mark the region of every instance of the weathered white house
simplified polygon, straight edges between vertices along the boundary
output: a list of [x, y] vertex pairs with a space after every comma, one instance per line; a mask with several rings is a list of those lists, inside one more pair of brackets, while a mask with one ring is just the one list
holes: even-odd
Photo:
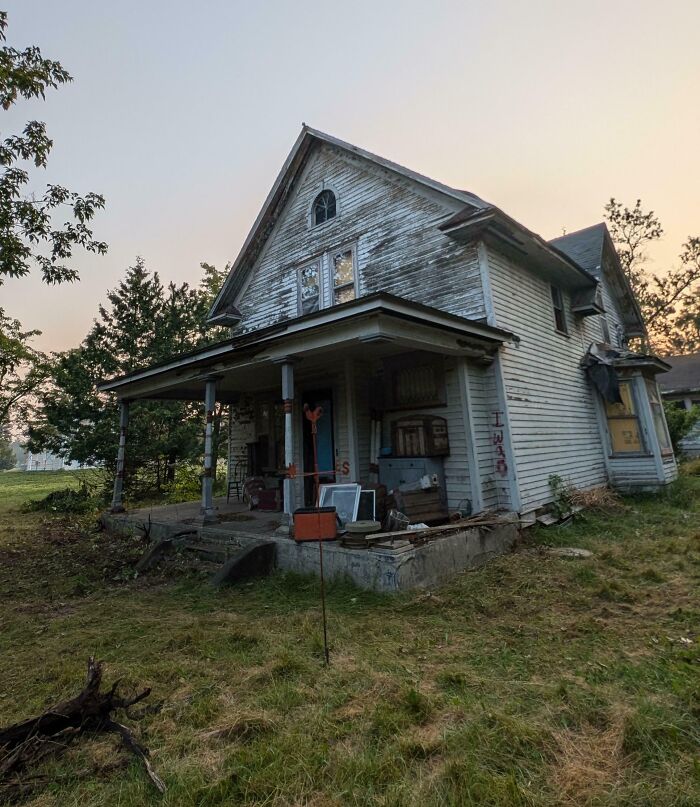
[[[320, 476], [337, 482], [379, 480], [389, 485], [435, 473], [450, 510], [500, 508], [528, 515], [552, 500], [549, 478], [556, 474], [581, 489], [606, 483], [625, 490], [654, 489], [674, 479], [676, 470], [655, 376], [669, 368], [657, 358], [628, 352], [627, 339], [644, 334], [644, 323], [604, 224], [547, 242], [491, 204], [466, 191], [453, 189], [304, 125], [210, 312], [210, 323], [231, 326], [231, 339], [102, 384], [123, 401], [123, 456], [129, 400], [147, 398], [204, 400], [209, 424], [215, 400], [231, 404], [230, 460], [279, 484], [282, 469], [294, 464], [299, 475], [284, 481], [284, 506], [288, 514], [311, 499], [302, 474], [312, 470], [311, 433], [303, 405], [324, 407], [318, 437]], [[211, 518], [211, 451], [206, 452], [203, 488], [203, 515]], [[118, 479], [114, 507], [122, 506]]]

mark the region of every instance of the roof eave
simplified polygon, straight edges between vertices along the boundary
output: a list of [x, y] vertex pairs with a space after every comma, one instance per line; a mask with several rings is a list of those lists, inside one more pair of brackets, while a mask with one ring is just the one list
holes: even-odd
[[201, 363], [213, 362], [230, 353], [250, 349], [258, 349], [261, 343], [291, 335], [297, 335], [311, 329], [350, 319], [354, 316], [377, 312], [382, 312], [415, 319], [447, 329], [463, 330], [465, 335], [491, 343], [495, 346], [509, 341], [518, 342], [518, 337], [508, 331], [451, 314], [383, 292], [378, 292], [335, 307], [281, 322], [271, 326], [236, 337], [178, 357], [174, 360], [156, 365], [122, 376], [106, 380], [97, 385], [100, 392], [118, 392], [119, 388], [145, 380], [152, 376], [174, 371]]
[[579, 279], [572, 284], [576, 287], [597, 285], [598, 279], [592, 274], [581, 267], [564, 253], [552, 246], [544, 239], [524, 226], [495, 206], [486, 209], [472, 212], [465, 209], [441, 224], [439, 229], [446, 234], [460, 241], [460, 236], [465, 239], [472, 240], [487, 234], [508, 242], [510, 246], [531, 257], [535, 256], [528, 253], [528, 246], [541, 256], [551, 261], [553, 266], [567, 273], [570, 277]]

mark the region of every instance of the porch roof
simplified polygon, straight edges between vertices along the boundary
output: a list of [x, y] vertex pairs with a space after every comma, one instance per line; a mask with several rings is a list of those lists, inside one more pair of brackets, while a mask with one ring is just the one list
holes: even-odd
[[327, 365], [345, 357], [377, 358], [411, 350], [423, 350], [442, 354], [467, 356], [479, 361], [490, 362], [502, 343], [518, 339], [510, 332], [385, 293], [379, 292], [339, 305], [231, 338], [152, 366], [98, 384], [99, 391], [116, 393], [119, 398], [202, 400], [205, 380], [214, 376], [220, 378], [218, 398], [222, 401], [235, 400], [241, 391], [270, 388], [279, 384], [279, 363], [286, 360], [304, 359], [305, 364]]

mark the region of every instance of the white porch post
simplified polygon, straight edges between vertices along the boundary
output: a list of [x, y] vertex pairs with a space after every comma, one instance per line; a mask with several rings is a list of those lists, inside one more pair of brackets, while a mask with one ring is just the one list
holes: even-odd
[[[289, 359], [282, 362], [282, 393], [285, 423], [284, 443], [285, 449], [285, 467], [289, 468], [294, 462], [294, 432], [293, 423], [294, 383], [294, 370], [293, 361]], [[284, 490], [284, 513], [291, 517], [294, 511], [294, 499], [293, 480], [286, 475], [283, 482]]]
[[204, 522], [212, 522], [218, 520], [213, 505], [213, 495], [212, 497], [214, 472], [213, 461], [213, 423], [216, 398], [216, 378], [207, 378], [205, 384], [205, 411], [206, 421], [204, 447], [204, 466], [202, 478], [202, 494], [201, 513]]
[[479, 461], [475, 421], [472, 404], [472, 395], [470, 387], [468, 360], [461, 356], [458, 360], [458, 374], [462, 408], [462, 415], [467, 443], [468, 459], [471, 493], [472, 509], [475, 514], [481, 512], [484, 508], [482, 482]]
[[111, 513], [119, 513], [124, 511], [122, 499], [125, 461], [125, 454], [127, 433], [129, 416], [129, 400], [120, 400], [120, 412], [119, 439], [116, 470], [113, 492], [113, 496], [111, 508]]
[[346, 424], [348, 443], [350, 474], [349, 481], [359, 483], [360, 479], [357, 416], [354, 365], [354, 361], [349, 357], [345, 362], [344, 366], [346, 401]]

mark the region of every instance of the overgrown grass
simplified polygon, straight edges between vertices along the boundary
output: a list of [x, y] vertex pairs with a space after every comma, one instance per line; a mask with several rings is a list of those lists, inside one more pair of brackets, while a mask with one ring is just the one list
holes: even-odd
[[[155, 795], [141, 769], [110, 740], [85, 740], [45, 767], [53, 782], [31, 795], [33, 805], [275, 805], [431, 807], [439, 805], [694, 805], [700, 803], [700, 654], [700, 477], [686, 477], [662, 496], [626, 500], [629, 511], [613, 516], [590, 516], [570, 527], [532, 532], [523, 548], [430, 594], [385, 597], [334, 583], [327, 592], [332, 666], [324, 668], [317, 581], [282, 575], [216, 592], [195, 574], [171, 578], [159, 573], [134, 579], [130, 564], [141, 549], [139, 539], [117, 539], [92, 531], [89, 522], [18, 512], [23, 499], [42, 495], [28, 487], [5, 498], [5, 474], [0, 481], [0, 725], [24, 718], [79, 688], [87, 655], [92, 653], [108, 662], [107, 677], [150, 686], [163, 708], [137, 725], [169, 790], [163, 798]], [[586, 560], [554, 557], [544, 549], [551, 544], [586, 547], [595, 554]]]

